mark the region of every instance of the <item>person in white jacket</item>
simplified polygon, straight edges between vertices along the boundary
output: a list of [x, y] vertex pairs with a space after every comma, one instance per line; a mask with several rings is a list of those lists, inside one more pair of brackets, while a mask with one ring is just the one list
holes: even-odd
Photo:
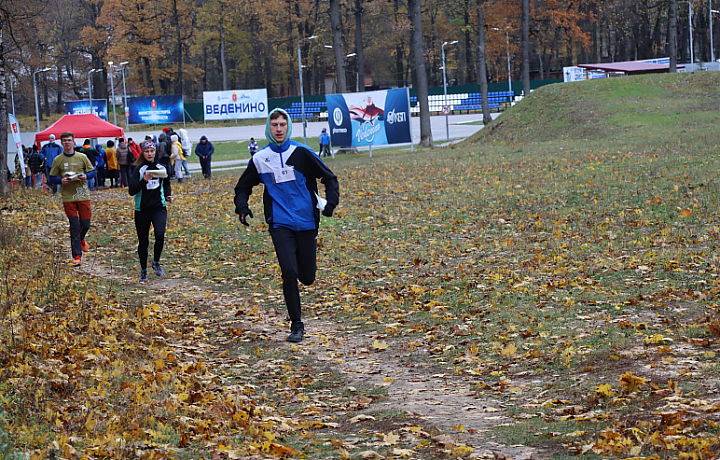
[[174, 134], [171, 137], [171, 153], [170, 157], [173, 162], [174, 171], [179, 183], [183, 183], [183, 163], [184, 157], [181, 144], [178, 139], [178, 135]]
[[187, 159], [189, 158], [192, 153], [192, 143], [186, 130], [182, 128], [178, 130], [184, 158], [182, 163], [185, 176], [191, 177], [191, 173], [188, 167]]

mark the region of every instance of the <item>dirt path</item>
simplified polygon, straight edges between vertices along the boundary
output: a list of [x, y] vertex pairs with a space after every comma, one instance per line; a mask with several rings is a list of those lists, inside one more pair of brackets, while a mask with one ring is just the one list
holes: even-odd
[[468, 458], [512, 458], [516, 460], [538, 458], [536, 449], [525, 446], [509, 446], [493, 442], [488, 430], [500, 424], [513, 423], [513, 419], [509, 417], [503, 401], [478, 394], [473, 388], [473, 383], [460, 376], [447, 373], [433, 363], [433, 359], [426, 354], [424, 344], [416, 342], [408, 345], [409, 339], [377, 339], [371, 334], [359, 333], [352, 328], [340, 327], [333, 323], [312, 320], [309, 324], [309, 334], [300, 350], [303, 354], [314, 356], [316, 360], [328, 362], [350, 382], [384, 388], [388, 392], [364, 411], [370, 413], [385, 410], [401, 411], [422, 421], [426, 427], [433, 428], [442, 433], [451, 433], [447, 446], [466, 446], [474, 449]]

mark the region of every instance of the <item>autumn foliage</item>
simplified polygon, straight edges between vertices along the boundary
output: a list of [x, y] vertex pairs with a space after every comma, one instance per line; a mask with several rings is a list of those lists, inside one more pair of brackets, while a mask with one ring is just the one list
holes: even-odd
[[[283, 343], [288, 327], [272, 245], [259, 217], [245, 230], [232, 212], [232, 189], [238, 172], [214, 173], [212, 183], [194, 179], [178, 186], [169, 213], [165, 278], [139, 285], [130, 198], [117, 189], [95, 193], [89, 255], [81, 270], [66, 265], [67, 224], [58, 202], [43, 193], [18, 190], [2, 204], [0, 232], [3, 289], [1, 294], [0, 409], [8, 439], [31, 458], [497, 458], [595, 455], [604, 458], [658, 458], [717, 459], [720, 448], [717, 351], [720, 338], [718, 236], [720, 232], [716, 119], [718, 77], [707, 72], [694, 75], [664, 75], [551, 86], [537, 91], [465, 143], [430, 151], [383, 150], [328, 159], [341, 184], [341, 203], [332, 219], [323, 219], [320, 232], [318, 282], [303, 290], [307, 339], [299, 346]], [[253, 194], [250, 207], [261, 215], [260, 197]]]

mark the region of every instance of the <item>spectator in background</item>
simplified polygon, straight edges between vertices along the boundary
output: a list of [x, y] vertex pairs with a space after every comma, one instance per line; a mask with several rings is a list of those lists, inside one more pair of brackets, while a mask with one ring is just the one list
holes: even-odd
[[118, 138], [117, 156], [120, 172], [120, 186], [124, 188], [129, 184], [129, 176], [131, 165], [134, 161], [134, 158], [128, 146], [122, 138]]
[[117, 151], [114, 146], [116, 145], [112, 139], [107, 142], [106, 154], [107, 170], [107, 177], [110, 181], [110, 187], [113, 188], [119, 187], [119, 183], [120, 169], [117, 156]]
[[177, 178], [179, 183], [183, 183], [183, 161], [186, 160], [184, 156], [182, 151], [182, 147], [178, 139], [177, 133], [171, 136], [171, 156], [170, 156], [175, 172]]
[[96, 184], [98, 188], [105, 187], [105, 180], [107, 176], [106, 162], [105, 157], [105, 149], [102, 148], [101, 144], [96, 144], [95, 147], [96, 153], [96, 163], [95, 167], [96, 175]]
[[[27, 149], [23, 144], [22, 149], [22, 156], [18, 152], [15, 156], [15, 169], [13, 179], [18, 180], [23, 186], [27, 185], [23, 176], [22, 169], [25, 164], [25, 158], [27, 154]], [[30, 173], [26, 170], [25, 175]]]
[[40, 188], [42, 184], [43, 171], [44, 161], [37, 148], [37, 145], [34, 144], [32, 149], [29, 149], [29, 153], [27, 157], [27, 165], [30, 171], [26, 171], [26, 180], [30, 178], [30, 184], [36, 188]]
[[330, 137], [327, 131], [324, 127], [321, 134], [319, 138], [319, 148], [320, 146], [319, 156], [324, 157], [331, 156], [330, 147]]
[[213, 145], [204, 134], [200, 139], [200, 140], [195, 149], [195, 154], [199, 157], [202, 171], [202, 173], [205, 179], [211, 179], [211, 164], [212, 156], [214, 152], [214, 147]]
[[[165, 133], [161, 133], [158, 137], [156, 157], [157, 157], [157, 161], [165, 167], [170, 177], [174, 177], [174, 170], [171, 166], [173, 162], [170, 160], [171, 148], [170, 139], [166, 137]], [[146, 141], [151, 139], [146, 139]]]
[[58, 190], [58, 185], [49, 183], [49, 173], [55, 158], [62, 153], [62, 149], [59, 145], [55, 143], [55, 135], [50, 134], [48, 143], [43, 146], [40, 151], [40, 155], [43, 157], [44, 163], [44, 171], [46, 179], [45, 179], [53, 195], [56, 195]]
[[184, 176], [191, 177], [191, 173], [189, 169], [187, 160], [192, 153], [192, 143], [189, 139], [189, 135], [185, 129], [179, 129], [178, 132], [179, 136], [179, 140], [181, 144], [184, 158], [183, 163]]
[[[85, 139], [81, 148], [77, 151], [84, 154], [88, 159], [93, 167], [95, 169], [97, 162], [97, 155], [96, 150], [92, 147], [89, 139]], [[96, 182], [95, 175], [93, 175], [92, 178], [88, 177], [87, 182], [88, 187], [90, 191], [94, 191]]]
[[[132, 153], [133, 157], [133, 161], [131, 163], [138, 158], [141, 154], [142, 153], [140, 145], [137, 144], [132, 138], [128, 138], [128, 142], [127, 144], [129, 149]], [[157, 149], [157, 144], [156, 147]]]
[[251, 138], [248, 146], [249, 152], [250, 150], [251, 158], [257, 151], [259, 146], [258, 145], [258, 144], [252, 136]]

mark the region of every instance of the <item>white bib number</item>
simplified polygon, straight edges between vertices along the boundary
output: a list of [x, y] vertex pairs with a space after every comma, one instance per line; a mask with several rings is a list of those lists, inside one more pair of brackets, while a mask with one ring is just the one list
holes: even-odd
[[286, 167], [279, 169], [273, 171], [274, 179], [275, 183], [281, 183], [295, 180], [294, 167]]

